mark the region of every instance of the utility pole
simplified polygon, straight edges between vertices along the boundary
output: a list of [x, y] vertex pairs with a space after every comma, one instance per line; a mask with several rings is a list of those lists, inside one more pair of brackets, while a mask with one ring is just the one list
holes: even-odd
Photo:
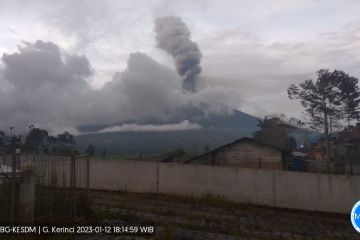
[[12, 154], [14, 150], [13, 141], [13, 137], [12, 132], [13, 134], [13, 130], [15, 127], [14, 126], [10, 126], [10, 150]]
[[[36, 127], [32, 124], [30, 125], [29, 125], [28, 129], [29, 127], [29, 135], [31, 131], [31, 130]], [[35, 153], [34, 148], [34, 143], [35, 142], [31, 141], [32, 143], [31, 145], [32, 149], [31, 148], [33, 155], [34, 157], [34, 151]]]
[[10, 126], [10, 140], [12, 137], [12, 132], [15, 127], [14, 126]]

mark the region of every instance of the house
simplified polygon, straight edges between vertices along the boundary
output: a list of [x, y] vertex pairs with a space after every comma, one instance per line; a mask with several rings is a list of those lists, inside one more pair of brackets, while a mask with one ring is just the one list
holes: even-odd
[[324, 137], [320, 138], [318, 143], [315, 145], [313, 145], [311, 151], [307, 152], [307, 162], [309, 167], [308, 171], [323, 172], [334, 172], [340, 174], [350, 173], [351, 174], [355, 172], [360, 173], [360, 126], [350, 126], [339, 132], [334, 132], [329, 135], [329, 158], [326, 154], [326, 148], [325, 141]]
[[360, 155], [360, 127], [349, 127], [337, 134], [337, 137], [333, 140], [330, 143], [331, 156], [336, 160], [339, 160], [344, 159], [349, 160], [352, 156], [356, 158], [352, 160], [359, 160], [357, 161], [358, 163], [360, 159], [355, 157]]
[[283, 169], [286, 153], [284, 149], [264, 143], [254, 139], [250, 138], [242, 138], [226, 145], [220, 147], [204, 154], [195, 157], [185, 161], [182, 163], [193, 164], [206, 164], [211, 165], [234, 166], [249, 168]]

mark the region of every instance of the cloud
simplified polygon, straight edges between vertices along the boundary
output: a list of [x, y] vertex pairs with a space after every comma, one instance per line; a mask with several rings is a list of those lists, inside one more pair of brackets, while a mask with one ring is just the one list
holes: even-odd
[[106, 128], [100, 131], [99, 132], [99, 133], [120, 132], [157, 132], [176, 131], [193, 130], [197, 130], [202, 128], [199, 124], [195, 123], [192, 123], [187, 120], [183, 121], [179, 123], [169, 124], [156, 125], [150, 124], [143, 125], [137, 124], [124, 124], [120, 126], [115, 126]]
[[[203, 72], [198, 81], [199, 89], [210, 92], [215, 88], [232, 89], [231, 97], [226, 99], [231, 105], [256, 115], [263, 115], [269, 112], [283, 112], [296, 115], [302, 111], [302, 107], [295, 102], [289, 101], [286, 95], [286, 88], [292, 83], [296, 83], [312, 77], [316, 70], [324, 67], [341, 69], [355, 76], [360, 77], [359, 23], [358, 12], [360, 1], [348, 0], [341, 2], [334, 0], [325, 1], [301, 0], [274, 0], [236, 1], [202, 0], [197, 1], [183, 0], [173, 1], [157, 0], [149, 1], [135, 0], [130, 2], [105, 0], [100, 3], [94, 0], [86, 1], [80, 0], [75, 2], [70, 0], [56, 1], [36, 0], [29, 2], [15, 0], [2, 3], [0, 10], [0, 18], [2, 25], [0, 32], [4, 33], [0, 41], [0, 53], [14, 53], [17, 44], [24, 39], [33, 43], [38, 39], [55, 42], [61, 50], [61, 55], [85, 54], [91, 63], [93, 71], [92, 75], [83, 79], [90, 90], [78, 95], [69, 105], [76, 107], [75, 114], [58, 106], [56, 110], [74, 118], [74, 124], [80, 122], [121, 121], [128, 118], [146, 118], [145, 115], [166, 118], [184, 106], [192, 105], [201, 106], [196, 97], [184, 96], [179, 89], [171, 88], [177, 95], [168, 106], [160, 101], [169, 98], [161, 93], [157, 100], [161, 102], [158, 112], [147, 102], [145, 112], [132, 110], [130, 106], [139, 106], [143, 100], [135, 99], [139, 101], [133, 104], [124, 88], [139, 89], [131, 84], [117, 84], [117, 92], [109, 87], [100, 88], [106, 82], [122, 82], [121, 73], [114, 75], [114, 71], [127, 72], [129, 52], [141, 51], [163, 65], [171, 66], [172, 60], [154, 47], [156, 43], [153, 38], [153, 20], [162, 15], [180, 15], [191, 31], [193, 41], [197, 42], [203, 54], [202, 63]], [[0, 94], [7, 92], [7, 98], [0, 97], [4, 103], [11, 99], [9, 91], [15, 85], [0, 76], [1, 86]], [[15, 101], [24, 108], [29, 104], [19, 96]], [[20, 120], [23, 114], [10, 112], [10, 108], [4, 108], [9, 115], [16, 115]], [[52, 99], [48, 99], [49, 105], [57, 106]], [[90, 114], [95, 107], [98, 114]], [[233, 101], [234, 95], [242, 99]], [[62, 95], [56, 90], [53, 95]], [[67, 122], [59, 117], [58, 122]], [[94, 101], [92, 98], [107, 99]], [[109, 101], [110, 96], [117, 100]], [[179, 78], [175, 77], [173, 82], [177, 82]], [[97, 91], [90, 87], [96, 85]], [[47, 84], [40, 84], [44, 89]], [[213, 100], [213, 106], [218, 101]], [[153, 90], [152, 97], [157, 91]]]
[[96, 99], [97, 109], [99, 110], [98, 121], [104, 121], [107, 123], [115, 123], [121, 121], [130, 120], [134, 121], [146, 118], [165, 118], [173, 113], [179, 108], [187, 104], [186, 96], [182, 93], [181, 80], [175, 72], [168, 68], [161, 65], [145, 54], [139, 53], [132, 53], [129, 57], [126, 69], [122, 72], [115, 73], [111, 82], [107, 83], [104, 87], [96, 92]]
[[19, 47], [19, 53], [15, 53], [10, 55], [5, 53], [2, 58], [5, 68], [4, 72], [5, 78], [13, 84], [15, 89], [24, 91], [46, 85], [51, 88], [68, 86], [70, 89], [86, 87], [86, 78], [91, 77], [92, 71], [89, 62], [84, 56], [75, 56], [69, 55], [62, 58], [59, 47], [53, 43], [49, 42], [38, 41], [33, 44], [27, 43], [26, 42], [24, 47]]
[[[236, 31], [203, 32], [203, 37], [198, 41], [204, 52], [208, 53], [203, 60], [203, 76], [207, 81], [200, 81], [201, 87], [210, 84], [215, 85], [220, 83], [224, 87], [236, 89], [238, 95], [242, 96], [240, 109], [251, 114], [262, 116], [275, 112], [281, 112], [291, 115], [300, 116], [303, 109], [299, 103], [288, 99], [286, 90], [291, 83], [297, 83], [315, 77], [315, 72], [321, 68], [340, 69], [345, 71], [356, 77], [360, 78], [360, 35], [360, 23], [347, 25], [342, 30], [320, 34], [307, 40], [268, 42], [252, 34]], [[221, 45], [221, 49], [216, 48]]]
[[[150, 57], [142, 53], [136, 53], [130, 54], [125, 71], [114, 73], [112, 80], [99, 89], [93, 89], [89, 84], [89, 80], [93, 75], [93, 69], [85, 56], [72, 55], [62, 50], [55, 43], [49, 42], [37, 41], [33, 43], [25, 43], [15, 52], [11, 54], [4, 54], [2, 58], [3, 63], [2, 78], [8, 82], [9, 87], [0, 91], [0, 112], [7, 113], [0, 116], [1, 128], [6, 128], [11, 125], [24, 130], [31, 123], [58, 133], [61, 129], [70, 129], [75, 126], [90, 124], [105, 124], [112, 125], [127, 122], [144, 122], [152, 120], [171, 121], [185, 109], [197, 109], [207, 114], [224, 114], [229, 112], [237, 102], [238, 98], [231, 97], [230, 91], [223, 88], [208, 86], [195, 93], [184, 91], [181, 78], [175, 71], [160, 64]], [[165, 126], [164, 128], [191, 128], [195, 126], [185, 121], [178, 125]], [[186, 120], [186, 115], [182, 115], [177, 121]]]
[[91, 90], [86, 80], [92, 75], [92, 70], [88, 61], [85, 56], [67, 55], [62, 55], [59, 47], [53, 43], [38, 41], [34, 43], [26, 43], [13, 54], [3, 54], [2, 59], [4, 65], [3, 70], [3, 76], [8, 83], [8, 87], [1, 92], [0, 97], [0, 111], [5, 114], [1, 115], [1, 124], [3, 128], [11, 125], [22, 127], [35, 123], [39, 123], [43, 126], [50, 127], [54, 127], [58, 125], [73, 124], [74, 119], [68, 117], [76, 114], [79, 99], [83, 99]]
[[[177, 73], [173, 70], [160, 64], [150, 57], [142, 53], [134, 53], [129, 56], [127, 67], [123, 72], [118, 72], [114, 74], [112, 81], [105, 84], [103, 88], [95, 91], [94, 97], [97, 99], [92, 106], [96, 109], [97, 114], [94, 116], [88, 116], [82, 121], [85, 123], [92, 123], [85, 120], [90, 118], [94, 122], [111, 124], [125, 121], [142, 122], [149, 120], [173, 121], [175, 117], [186, 117], [180, 113], [186, 109], [194, 108], [199, 109], [206, 114], [229, 114], [233, 108], [239, 103], [240, 99], [237, 95], [233, 95], [233, 91], [225, 88], [209, 86], [201, 89], [195, 93], [185, 92], [182, 86], [182, 80]], [[85, 112], [92, 113], [92, 108]]]

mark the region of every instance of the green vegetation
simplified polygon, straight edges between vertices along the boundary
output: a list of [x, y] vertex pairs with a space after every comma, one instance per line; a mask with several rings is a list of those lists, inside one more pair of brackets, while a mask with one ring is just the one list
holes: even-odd
[[360, 93], [357, 85], [359, 80], [342, 71], [335, 70], [331, 72], [327, 69], [322, 69], [317, 72], [317, 80], [306, 80], [298, 85], [291, 84], [288, 90], [288, 95], [290, 99], [298, 99], [304, 108], [309, 118], [309, 123], [313, 128], [323, 130], [325, 142], [327, 157], [330, 158], [329, 139], [329, 133], [333, 127], [340, 129], [344, 122], [344, 114], [346, 117], [347, 125], [349, 125], [353, 120], [358, 121], [360, 120], [360, 111], [359, 107], [360, 99]]
[[96, 152], [95, 148], [93, 144], [89, 144], [87, 148], [86, 149], [86, 154], [90, 157], [94, 157], [96, 153]]
[[65, 132], [56, 136], [50, 136], [47, 131], [39, 128], [32, 127], [25, 139], [24, 150], [29, 153], [38, 153], [62, 155], [70, 155], [78, 153], [76, 149], [76, 143], [74, 138], [69, 132]]
[[9, 219], [10, 215], [10, 205], [11, 201], [10, 197], [11, 193], [10, 189], [10, 185], [0, 185], [0, 222], [5, 222]]
[[273, 116], [269, 116], [264, 118], [264, 120], [259, 120], [258, 126], [261, 128], [253, 134], [254, 138], [261, 142], [284, 149], [291, 152], [295, 149], [297, 145], [296, 141], [293, 137], [289, 136], [291, 132], [296, 126], [291, 125], [284, 120], [284, 117]]
[[[59, 188], [53, 187], [38, 186], [36, 190], [36, 196], [37, 196], [35, 204], [35, 219], [36, 223], [41, 224], [69, 224], [71, 220], [71, 216], [70, 193], [68, 189]], [[93, 216], [93, 212], [91, 206], [91, 202], [88, 200], [85, 192], [79, 192], [76, 197], [77, 216], [85, 221], [89, 221]]]
[[170, 159], [174, 160], [174, 159], [178, 161], [179, 159], [185, 155], [185, 151], [184, 150], [180, 148], [175, 148], [177, 149], [174, 149], [168, 152], [167, 154], [167, 158]]

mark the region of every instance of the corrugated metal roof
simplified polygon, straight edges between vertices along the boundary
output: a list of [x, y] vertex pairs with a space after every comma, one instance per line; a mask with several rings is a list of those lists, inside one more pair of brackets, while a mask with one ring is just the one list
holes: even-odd
[[277, 149], [283, 152], [286, 151], [286, 150], [277, 146], [271, 145], [260, 141], [252, 138], [244, 137], [228, 144], [221, 146], [213, 150], [197, 156], [187, 160], [183, 161], [183, 163], [188, 163], [192, 161], [193, 160], [218, 151], [222, 149], [230, 146], [236, 144], [243, 142], [250, 142], [264, 146], [265, 146]]

